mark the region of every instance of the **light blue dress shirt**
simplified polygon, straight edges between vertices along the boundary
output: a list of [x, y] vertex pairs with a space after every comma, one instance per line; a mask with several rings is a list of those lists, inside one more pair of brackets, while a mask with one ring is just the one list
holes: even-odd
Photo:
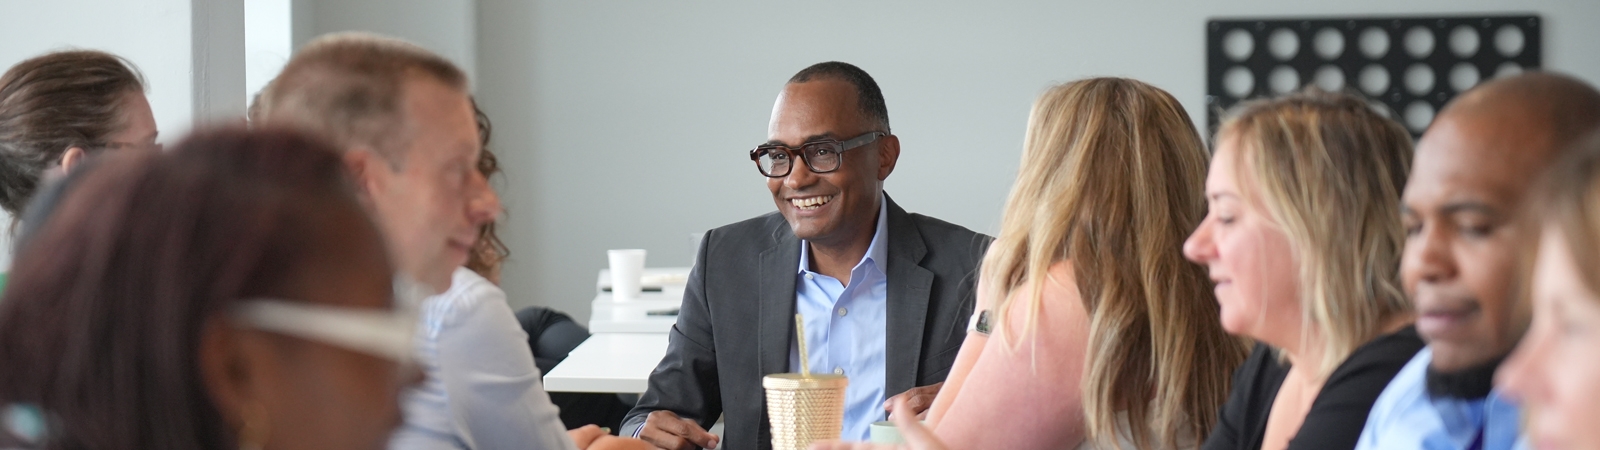
[[[810, 270], [808, 242], [802, 241], [796, 288], [796, 311], [803, 316], [810, 371], [841, 374], [849, 378], [841, 440], [866, 441], [869, 437], [870, 424], [887, 418], [884, 411], [886, 372], [886, 323], [887, 202], [880, 197], [880, 209], [873, 238], [863, 259], [851, 269], [850, 285], [846, 286], [837, 279]], [[798, 344], [792, 340], [789, 362], [791, 372], [800, 372]]]
[[404, 423], [391, 438], [389, 450], [527, 449], [532, 450], [570, 450], [576, 448], [559, 417], [559, 411], [542, 387], [542, 378], [527, 344], [528, 335], [522, 330], [501, 289], [467, 268], [456, 268], [448, 291], [422, 301], [417, 338], [419, 364], [428, 378], [405, 392], [402, 398]]
[[1520, 416], [1519, 408], [1495, 390], [1483, 399], [1431, 398], [1426, 387], [1427, 368], [1431, 362], [1431, 346], [1420, 351], [1392, 380], [1375, 402], [1357, 445], [1356, 450], [1387, 449], [1460, 450], [1469, 448], [1482, 432], [1481, 450], [1521, 449], [1528, 447], [1519, 432]]

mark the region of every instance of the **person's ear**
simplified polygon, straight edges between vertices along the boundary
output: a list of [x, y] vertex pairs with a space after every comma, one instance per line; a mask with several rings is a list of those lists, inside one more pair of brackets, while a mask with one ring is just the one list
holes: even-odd
[[364, 197], [376, 192], [388, 181], [386, 176], [391, 174], [386, 160], [369, 148], [363, 147], [357, 147], [346, 150], [343, 156], [343, 161], [352, 180], [356, 183]]
[[879, 165], [877, 173], [877, 178], [881, 181], [886, 180], [895, 168], [900, 151], [900, 145], [897, 136], [889, 134], [880, 138], [878, 147], [879, 149]]
[[58, 160], [58, 164], [61, 168], [63, 173], [70, 173], [77, 164], [81, 162], [86, 155], [85, 149], [75, 146], [69, 148], [62, 154]]
[[257, 393], [262, 389], [260, 378], [255, 370], [256, 363], [247, 350], [240, 332], [228, 318], [214, 317], [203, 323], [198, 358], [201, 380], [208, 396], [231, 429], [240, 429], [246, 422], [246, 408], [257, 408], [261, 400]]
[[226, 316], [218, 315], [207, 319], [202, 326], [198, 360], [201, 383], [207, 396], [228, 427], [233, 430], [241, 448], [261, 448], [270, 435], [270, 418], [266, 406], [280, 394], [274, 375], [269, 373], [276, 363], [276, 353], [262, 335], [242, 331]]

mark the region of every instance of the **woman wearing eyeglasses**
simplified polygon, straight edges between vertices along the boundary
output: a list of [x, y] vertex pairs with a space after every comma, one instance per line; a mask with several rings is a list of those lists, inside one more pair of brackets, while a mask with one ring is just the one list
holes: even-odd
[[406, 309], [406, 289], [396, 288], [382, 239], [351, 191], [339, 155], [324, 145], [288, 132], [229, 130], [200, 133], [168, 153], [137, 151], [112, 155], [63, 194], [41, 226], [20, 249], [11, 284], [0, 299], [0, 438], [2, 448], [83, 449], [382, 449], [400, 418], [396, 393], [419, 378], [409, 363], [415, 319]]
[[[96, 51], [63, 51], [43, 55], [20, 62], [0, 76], [0, 208], [10, 215], [8, 228], [0, 229], [0, 242], [8, 242], [15, 232], [22, 210], [45, 179], [70, 170], [87, 156], [102, 149], [155, 147], [157, 130], [149, 104], [144, 94], [144, 82], [131, 62], [112, 54]], [[0, 272], [5, 270], [11, 251], [9, 244], [0, 249]], [[4, 274], [0, 273], [0, 287], [4, 285]]]

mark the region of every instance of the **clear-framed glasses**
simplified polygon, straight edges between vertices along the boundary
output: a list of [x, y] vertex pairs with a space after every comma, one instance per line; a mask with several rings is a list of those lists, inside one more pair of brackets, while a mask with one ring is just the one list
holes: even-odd
[[117, 150], [117, 151], [129, 149], [140, 150], [153, 150], [158, 152], [164, 150], [164, 145], [154, 141], [143, 143], [126, 142], [116, 141], [104, 142], [90, 144], [89, 149], [96, 150]]
[[842, 142], [837, 140], [824, 138], [806, 142], [797, 149], [775, 144], [764, 144], [750, 151], [750, 157], [757, 165], [759, 171], [765, 176], [772, 178], [785, 177], [792, 171], [793, 161], [797, 155], [813, 173], [829, 173], [839, 169], [842, 153], [865, 145], [875, 141], [888, 133], [873, 131]]
[[393, 309], [380, 309], [337, 306], [273, 298], [254, 298], [241, 300], [232, 312], [235, 319], [252, 328], [314, 341], [386, 359], [406, 367], [414, 366], [416, 352], [414, 338], [418, 325], [418, 307], [426, 292], [413, 282], [397, 276], [395, 283], [395, 303]]
[[413, 361], [413, 338], [417, 324], [415, 316], [399, 311], [335, 306], [271, 298], [254, 298], [241, 301], [233, 312], [234, 318], [252, 328], [319, 342], [390, 360], [406, 366]]

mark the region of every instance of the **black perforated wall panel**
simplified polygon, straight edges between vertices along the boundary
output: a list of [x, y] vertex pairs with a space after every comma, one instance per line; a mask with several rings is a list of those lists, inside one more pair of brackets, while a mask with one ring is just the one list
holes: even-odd
[[1541, 19], [1534, 15], [1490, 16], [1281, 19], [1220, 19], [1207, 22], [1207, 106], [1210, 129], [1215, 131], [1221, 112], [1245, 99], [1286, 93], [1312, 84], [1327, 90], [1359, 92], [1372, 100], [1375, 108], [1400, 121], [1416, 136], [1426, 128], [1439, 108], [1459, 93], [1483, 81], [1541, 67]]

